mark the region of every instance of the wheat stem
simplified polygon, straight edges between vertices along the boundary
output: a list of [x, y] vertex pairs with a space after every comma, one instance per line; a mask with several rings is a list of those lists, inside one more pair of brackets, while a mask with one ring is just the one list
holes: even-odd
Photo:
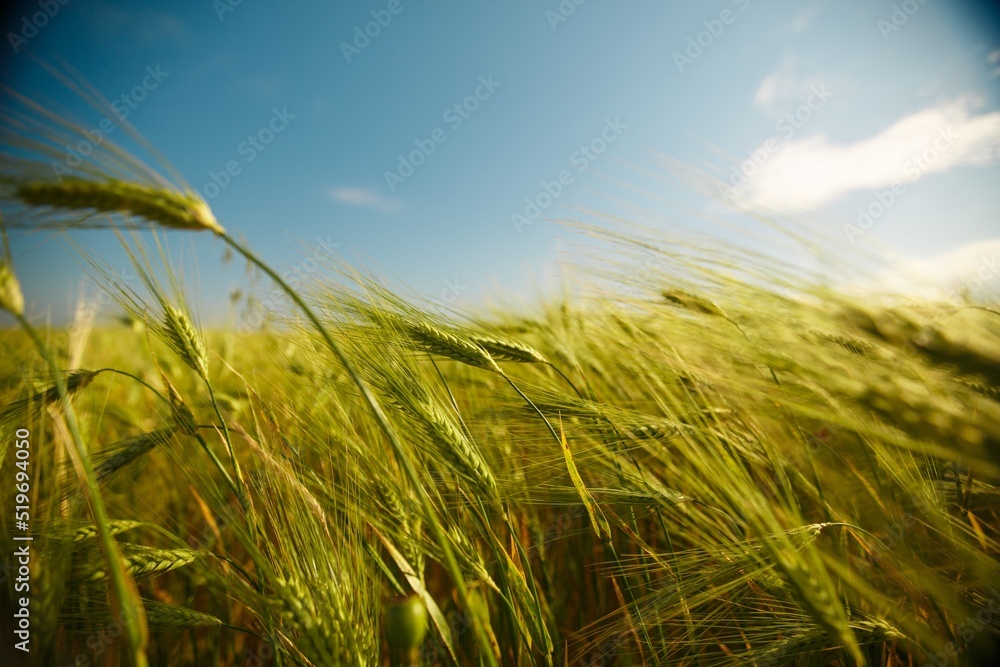
[[[442, 550], [447, 568], [452, 578], [461, 603], [465, 609], [472, 609], [469, 596], [460, 567], [451, 548], [450, 541], [444, 531], [428, 495], [399, 438], [377, 400], [339, 344], [332, 338], [326, 328], [300, 296], [274, 271], [251, 251], [240, 244], [227, 233], [221, 232], [220, 236], [231, 248], [270, 277], [293, 301], [302, 311], [317, 330], [329, 349], [333, 352], [358, 388], [384, 434], [388, 440], [407, 477], [417, 494], [424, 512], [429, 519], [435, 538]], [[479, 622], [473, 623], [474, 631], [485, 661], [492, 667], [498, 667], [488, 636]]]
[[81, 437], [75, 412], [70, 402], [65, 382], [54, 359], [38, 333], [22, 313], [12, 313], [29, 336], [54, 375], [57, 392], [60, 397], [63, 416], [70, 434], [73, 454], [84, 474], [85, 490], [98, 532], [100, 543], [109, 572], [115, 599], [122, 609], [122, 619], [133, 661], [136, 667], [148, 667], [146, 648], [148, 638], [143, 607], [133, 580], [124, 567], [121, 553], [109, 527], [109, 520], [91, 462]]

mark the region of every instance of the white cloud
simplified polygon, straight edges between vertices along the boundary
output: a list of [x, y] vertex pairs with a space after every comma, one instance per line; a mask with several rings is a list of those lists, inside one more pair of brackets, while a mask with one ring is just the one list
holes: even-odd
[[778, 89], [782, 84], [781, 75], [775, 73], [768, 76], [762, 81], [755, 94], [754, 101], [755, 105], [761, 108], [766, 108], [771, 106], [778, 93]]
[[327, 190], [327, 195], [333, 200], [346, 205], [368, 208], [385, 213], [392, 213], [400, 210], [400, 205], [397, 201], [384, 197], [374, 190], [358, 187], [334, 187]]
[[796, 79], [793, 73], [794, 63], [792, 57], [786, 57], [778, 69], [764, 78], [758, 87], [754, 97], [754, 103], [757, 108], [769, 113], [776, 113], [781, 102], [792, 96], [796, 88]]
[[904, 184], [933, 173], [965, 166], [989, 166], [1000, 162], [1000, 111], [973, 116], [976, 100], [966, 97], [905, 116], [875, 136], [849, 144], [836, 144], [823, 135], [784, 142], [752, 174], [748, 172], [747, 182], [735, 191], [736, 198], [748, 204], [780, 212], [790, 212], [814, 209], [856, 190], [886, 188], [897, 182]]
[[890, 267], [882, 271], [877, 278], [878, 288], [897, 294], [941, 298], [958, 291], [968, 290], [971, 294], [1000, 294], [1000, 237], [966, 244], [946, 253], [931, 258], [895, 260]]

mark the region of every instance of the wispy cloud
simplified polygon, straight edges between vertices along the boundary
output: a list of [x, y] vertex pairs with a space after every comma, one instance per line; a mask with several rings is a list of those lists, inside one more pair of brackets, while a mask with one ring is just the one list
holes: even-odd
[[384, 213], [390, 213], [397, 212], [401, 207], [399, 202], [385, 197], [373, 190], [360, 187], [342, 186], [328, 189], [327, 196], [342, 204], [358, 207], [369, 208]]
[[755, 93], [754, 104], [758, 109], [770, 115], [777, 116], [788, 111], [788, 107], [800, 105], [805, 97], [809, 94], [810, 88], [825, 83], [819, 76], [798, 77], [795, 73], [795, 57], [788, 55], [783, 60], [780, 66], [761, 81]]
[[786, 57], [779, 69], [765, 77], [758, 87], [754, 97], [754, 103], [757, 108], [767, 111], [774, 111], [777, 104], [781, 99], [789, 96], [795, 85], [795, 78], [793, 74], [793, 59]]
[[978, 296], [1000, 294], [1000, 236], [965, 244], [951, 251], [929, 258], [898, 258], [878, 276], [877, 287], [894, 293], [931, 297], [941, 297], [949, 294], [965, 292]]
[[979, 104], [972, 96], [963, 98], [905, 116], [875, 136], [848, 144], [836, 144], [823, 135], [785, 142], [749, 179], [736, 195], [747, 203], [780, 212], [790, 212], [814, 209], [856, 190], [885, 188], [896, 183], [908, 183], [927, 175], [965, 166], [984, 167], [1000, 163], [1000, 112], [973, 115]]
[[774, 73], [766, 77], [759, 86], [755, 94], [754, 101], [755, 105], [760, 108], [766, 108], [771, 106], [777, 96], [779, 90], [784, 84], [781, 74]]

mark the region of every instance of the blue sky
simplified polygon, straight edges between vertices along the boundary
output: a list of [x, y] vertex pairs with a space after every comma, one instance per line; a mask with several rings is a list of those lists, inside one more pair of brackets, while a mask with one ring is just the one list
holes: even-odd
[[[219, 220], [283, 270], [312, 266], [307, 255], [330, 244], [354, 262], [459, 306], [474, 308], [492, 294], [529, 295], [554, 272], [562, 230], [547, 220], [577, 215], [580, 208], [653, 224], [720, 233], [707, 217], [750, 228], [751, 218], [670, 176], [665, 161], [695, 170], [728, 201], [801, 222], [860, 251], [883, 245], [898, 255], [897, 266], [950, 279], [1000, 252], [1000, 21], [988, 3], [724, 0], [690, 3], [551, 0], [506, 3], [393, 1], [267, 3], [259, 0], [184, 2], [47, 2], [15, 3], [4, 18], [3, 82], [94, 129], [104, 117], [38, 68], [26, 51], [53, 62], [60, 58], [127, 114], [130, 121], [211, 204]], [[44, 234], [13, 233], [14, 260], [33, 317], [65, 320], [83, 272], [61, 243]], [[219, 320], [228, 292], [247, 283], [241, 267], [220, 264], [221, 245], [207, 237], [172, 234], [170, 247], [196, 262], [201, 310], [207, 321]], [[115, 266], [124, 262], [113, 233], [95, 230], [74, 237]]]

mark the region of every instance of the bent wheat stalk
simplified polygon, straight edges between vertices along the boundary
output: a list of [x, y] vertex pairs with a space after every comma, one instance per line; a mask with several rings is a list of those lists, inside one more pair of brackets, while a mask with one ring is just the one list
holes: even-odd
[[[339, 344], [335, 341], [313, 311], [287, 282], [251, 251], [228, 234], [217, 221], [208, 204], [194, 194], [183, 194], [170, 189], [106, 178], [98, 179], [65, 178], [60, 182], [42, 181], [17, 184], [10, 197], [27, 206], [45, 207], [72, 212], [90, 211], [131, 214], [168, 228], [190, 231], [212, 231], [236, 252], [262, 271], [284, 291], [301, 310], [348, 373], [370, 409], [379, 427], [388, 439], [410, 482], [416, 491], [426, 515], [431, 518], [431, 529], [445, 557], [445, 564], [454, 582], [461, 604], [471, 610], [470, 600], [459, 565], [452, 551], [450, 542], [414, 467], [406, 455], [403, 445], [377, 400]], [[496, 662], [487, 634], [480, 623], [474, 623], [474, 632], [487, 664], [495, 666]], [[490, 370], [499, 369], [486, 352], [477, 345], [473, 345], [474, 356], [481, 356]], [[133, 645], [137, 657], [145, 642], [135, 633]], [[110, 548], [114, 541], [106, 530], [101, 529]], [[120, 598], [124, 600], [126, 591], [123, 576], [121, 580]], [[97, 488], [91, 469], [87, 477]], [[83, 451], [79, 438], [74, 436], [79, 451]], [[66, 392], [58, 378], [61, 396]], [[105, 517], [97, 520], [98, 526], [107, 521]], [[119, 571], [112, 567], [113, 576]]]
[[[353, 363], [312, 310], [299, 295], [286, 281], [251, 251], [232, 238], [227, 232], [221, 232], [219, 237], [236, 252], [262, 271], [283, 290], [307, 318], [347, 372], [368, 405], [379, 427], [387, 438], [409, 481], [416, 492], [424, 513], [429, 519], [433, 534], [444, 555], [445, 565], [455, 585], [460, 602], [465, 609], [472, 609], [472, 603], [459, 565], [451, 545], [431, 502], [430, 498], [405, 450], [403, 445], [374, 394], [360, 375]], [[497, 664], [488, 635], [480, 623], [473, 623], [474, 632], [486, 664], [496, 667]]]

